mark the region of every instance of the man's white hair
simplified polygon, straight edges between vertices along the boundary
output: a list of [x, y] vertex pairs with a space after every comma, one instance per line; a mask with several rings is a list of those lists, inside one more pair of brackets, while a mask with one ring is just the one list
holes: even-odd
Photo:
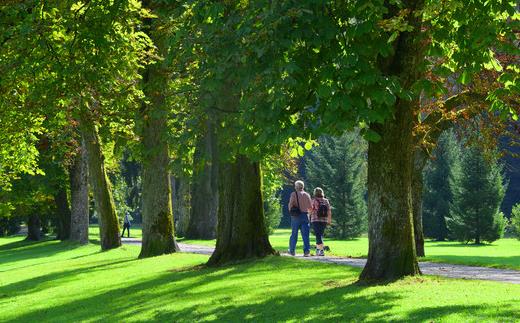
[[304, 182], [300, 180], [299, 180], [294, 183], [296, 190], [301, 191], [304, 189]]

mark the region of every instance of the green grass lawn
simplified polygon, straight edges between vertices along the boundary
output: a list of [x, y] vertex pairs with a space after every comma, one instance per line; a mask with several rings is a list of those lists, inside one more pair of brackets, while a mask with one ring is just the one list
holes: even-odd
[[189, 254], [178, 254], [138, 260], [139, 246], [128, 246], [101, 253], [98, 245], [78, 246], [74, 244], [51, 241], [36, 243], [23, 242], [21, 237], [11, 238], [0, 238], [0, 321], [23, 322], [124, 321], [222, 321], [229, 322], [252, 321], [388, 321], [393, 320], [449, 322], [517, 321], [520, 313], [520, 285], [487, 282], [455, 280], [433, 277], [407, 278], [391, 284], [376, 286], [360, 286], [355, 283], [360, 269], [343, 266], [303, 261], [291, 258], [277, 257], [219, 268], [206, 268], [202, 267], [208, 256]]
[[[89, 227], [89, 239], [94, 242], [93, 240], [98, 241], [99, 241], [99, 226], [96, 224], [91, 224]], [[142, 232], [141, 225], [137, 224], [133, 224], [130, 229], [130, 237], [133, 238], [137, 238], [141, 239], [142, 237]], [[127, 237], [127, 232], [125, 231], [124, 237]], [[120, 228], [121, 232], [123, 230], [122, 225]]]
[[[520, 241], [516, 239], [501, 239], [491, 244], [475, 245], [456, 242], [446, 242], [426, 241], [425, 248], [427, 257], [421, 259], [421, 261], [427, 261], [490, 267], [497, 268], [507, 268], [520, 270]], [[368, 249], [368, 240], [365, 236], [360, 238], [351, 240], [341, 240], [325, 239], [326, 244], [331, 248], [331, 255], [347, 257], [366, 257]], [[277, 229], [270, 237], [270, 242], [276, 250], [284, 252], [287, 251], [290, 232], [288, 229]], [[186, 243], [213, 246], [216, 240], [187, 240], [180, 238], [179, 241]], [[141, 238], [142, 234], [140, 226], [135, 225], [131, 229], [131, 237]], [[97, 227], [91, 227], [90, 232], [91, 241], [99, 241], [99, 231]], [[303, 253], [302, 247], [303, 245], [300, 237], [297, 248], [297, 252]], [[311, 235], [311, 244], [314, 243], [314, 236]]]
[[[445, 263], [460, 264], [501, 268], [520, 269], [520, 241], [516, 239], [501, 239], [491, 244], [475, 245], [456, 242], [448, 242], [426, 241], [425, 246], [426, 257], [421, 259], [421, 261], [441, 262]], [[361, 238], [350, 240], [339, 240], [325, 239], [325, 243], [330, 246], [331, 250], [330, 254], [338, 256], [361, 257], [366, 257], [368, 250], [368, 237], [361, 237]], [[270, 238], [272, 244], [277, 250], [286, 251], [290, 233], [291, 230], [283, 229], [275, 232]], [[302, 242], [300, 238], [298, 245], [301, 253]], [[315, 241], [313, 236], [311, 236], [311, 244]]]
[[[501, 239], [493, 243], [481, 245], [464, 244], [457, 242], [445, 242], [427, 241], [425, 245], [425, 249], [427, 257], [421, 259], [421, 261], [427, 261], [490, 267], [515, 269], [520, 270], [520, 242], [516, 239]], [[368, 250], [368, 237], [361, 237], [361, 238], [350, 240], [343, 240], [325, 239], [325, 244], [331, 247], [331, 255], [347, 257], [366, 257]], [[287, 251], [290, 232], [288, 229], [277, 229], [270, 237], [270, 241], [275, 249], [283, 252]], [[190, 243], [208, 245], [214, 245], [214, 240], [186, 240], [185, 243]], [[300, 237], [297, 247], [297, 252], [303, 253], [302, 248], [303, 244]], [[311, 245], [315, 242], [314, 238], [311, 234]]]

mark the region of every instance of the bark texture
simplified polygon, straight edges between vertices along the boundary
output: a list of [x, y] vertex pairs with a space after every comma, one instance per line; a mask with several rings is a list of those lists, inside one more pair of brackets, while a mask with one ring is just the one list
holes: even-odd
[[69, 170], [69, 174], [71, 195], [71, 225], [70, 240], [75, 241], [81, 244], [88, 244], [89, 212], [88, 179], [88, 168], [85, 144], [83, 140], [78, 152]]
[[[394, 115], [382, 124], [374, 124], [370, 127], [381, 136], [380, 142], [370, 142], [368, 152], [368, 206], [369, 228], [369, 251], [367, 263], [359, 279], [367, 281], [384, 281], [397, 279], [407, 275], [420, 275], [416, 253], [413, 221], [412, 178], [414, 159], [413, 119], [418, 105], [418, 99], [408, 101], [397, 97], [393, 107]], [[407, 9], [411, 12], [406, 19], [409, 26], [414, 28], [410, 31], [401, 33], [393, 44], [394, 54], [379, 60], [378, 65], [384, 74], [398, 78], [402, 87], [409, 90], [423, 75], [424, 45], [420, 43], [422, 23], [421, 16], [415, 13], [423, 9], [424, 1], [403, 1], [404, 9], [389, 2], [384, 3], [388, 9], [387, 17], [398, 15], [401, 10]]]
[[38, 215], [33, 214], [28, 217], [27, 225], [28, 229], [28, 231], [27, 238], [25, 239], [32, 241], [37, 241], [41, 240], [41, 235], [42, 237], [41, 230], [41, 221]]
[[259, 163], [253, 162], [244, 156], [239, 155], [234, 162], [222, 163], [220, 168], [218, 224], [216, 249], [209, 260], [207, 265], [218, 265], [250, 258], [258, 258], [276, 254], [269, 241], [265, 223], [261, 185], [261, 173]]
[[[165, 105], [165, 98], [162, 92], [169, 79], [168, 66], [160, 61], [148, 66], [143, 75], [144, 92], [149, 101], [142, 108], [142, 144], [144, 153], [142, 185], [142, 197], [143, 237], [140, 258], [172, 253], [179, 250], [174, 238], [174, 232], [169, 171], [169, 150], [166, 136], [167, 126], [168, 109]], [[160, 56], [166, 57], [168, 49], [164, 33], [159, 32], [163, 22], [160, 13], [158, 18], [153, 21], [149, 20], [145, 21], [148, 33], [156, 45]], [[154, 12], [160, 4], [160, 1], [145, 1], [142, 3]]]
[[174, 223], [175, 233], [180, 236], [185, 236], [188, 228], [190, 215], [190, 182], [189, 178], [183, 177], [175, 177], [171, 176], [172, 205], [174, 219]]
[[62, 240], [67, 240], [70, 238], [71, 222], [71, 211], [69, 207], [68, 199], [67, 195], [67, 191], [64, 185], [60, 185], [54, 195], [54, 200], [56, 205], [57, 211], [58, 222], [57, 235], [57, 239]]
[[401, 102], [397, 107], [394, 119], [376, 128], [382, 138], [378, 143], [370, 142], [368, 152], [368, 205], [369, 227], [369, 251], [367, 263], [361, 275], [361, 280], [390, 280], [399, 278], [406, 275], [415, 275], [420, 273], [416, 257], [415, 244], [413, 228], [413, 212], [411, 188], [412, 180], [413, 145], [412, 140], [412, 109], [409, 103]]
[[95, 208], [98, 215], [99, 221], [101, 245], [102, 250], [112, 249], [121, 246], [121, 240], [119, 234], [119, 223], [115, 208], [111, 185], [106, 172], [101, 146], [100, 139], [95, 125], [91, 118], [86, 114], [82, 114], [80, 122], [81, 133], [85, 144], [87, 155], [89, 180], [93, 193], [95, 204]]
[[166, 141], [162, 138], [162, 134], [166, 126], [166, 119], [164, 116], [156, 117], [151, 116], [145, 122], [143, 133], [143, 143], [145, 154], [145, 159], [143, 162], [143, 172], [142, 183], [143, 187], [142, 196], [143, 210], [142, 208], [143, 225], [142, 229], [143, 235], [141, 252], [139, 257], [148, 257], [171, 253], [175, 252], [178, 248], [174, 238], [174, 233], [170, 186], [168, 165], [169, 167], [169, 160], [168, 147]]
[[194, 173], [191, 193], [192, 203], [190, 218], [188, 229], [185, 236], [190, 239], [214, 239], [216, 235], [218, 203], [218, 158], [216, 150], [217, 145], [216, 140], [215, 128], [212, 120], [208, 120], [205, 133], [198, 141], [194, 157]]
[[427, 159], [427, 155], [421, 150], [416, 150], [415, 152], [413, 169], [412, 180], [412, 188], [413, 210], [413, 222], [416, 253], [418, 257], [424, 257], [425, 255], [422, 216], [423, 177], [423, 172]]

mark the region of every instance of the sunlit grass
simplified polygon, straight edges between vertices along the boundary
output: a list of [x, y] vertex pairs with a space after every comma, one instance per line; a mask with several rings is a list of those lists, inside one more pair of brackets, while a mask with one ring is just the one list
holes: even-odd
[[[426, 254], [426, 258], [420, 258], [421, 261], [426, 261], [489, 267], [498, 268], [507, 268], [520, 270], [520, 240], [508, 238], [496, 241], [491, 244], [475, 245], [456, 242], [448, 242], [426, 241], [425, 246]], [[368, 237], [360, 237], [360, 238], [349, 240], [338, 240], [325, 238], [325, 244], [330, 247], [329, 255], [345, 257], [366, 257], [368, 250]], [[281, 252], [286, 252], [288, 248], [288, 244], [290, 233], [290, 229], [277, 229], [274, 233], [270, 235], [270, 242], [275, 249]], [[178, 241], [186, 243], [203, 245], [208, 246], [215, 246], [215, 240], [186, 240], [181, 237]], [[90, 237], [92, 241], [99, 241], [99, 232], [96, 226], [90, 228]], [[142, 238], [142, 233], [139, 226], [133, 226], [131, 230], [131, 237], [138, 238]], [[303, 253], [303, 245], [300, 235], [297, 246], [297, 253]], [[311, 247], [315, 242], [315, 238], [311, 233]]]
[[355, 284], [360, 269], [336, 265], [300, 261], [292, 258], [272, 257], [263, 260], [219, 268], [200, 267], [207, 259], [207, 255], [177, 254], [138, 260], [139, 246], [128, 246], [101, 253], [98, 245], [81, 246], [53, 241], [34, 243], [21, 242], [21, 238], [0, 238], [0, 321], [21, 322], [53, 322], [106, 321], [115, 322], [150, 321], [189, 322], [214, 320], [226, 322], [257, 321], [265, 322], [282, 321], [398, 321], [459, 322], [515, 321], [520, 310], [520, 286], [488, 282], [455, 280], [433, 277], [409, 278], [385, 285], [369, 287]]
[[[442, 262], [446, 263], [459, 264], [500, 268], [520, 269], [520, 241], [513, 239], [501, 239], [491, 244], [477, 245], [465, 244], [457, 242], [448, 242], [426, 241], [425, 245], [426, 257], [419, 260], [423, 261]], [[329, 255], [348, 257], [366, 257], [368, 252], [368, 237], [360, 237], [360, 238], [349, 240], [338, 240], [325, 238], [325, 244], [330, 247]], [[270, 242], [276, 250], [283, 252], [287, 252], [290, 233], [290, 229], [277, 229], [270, 237]], [[197, 241], [191, 240], [183, 242], [207, 245], [214, 245], [214, 240]], [[297, 246], [297, 252], [303, 253], [303, 245], [300, 235]], [[311, 234], [311, 247], [315, 242], [315, 238]]]

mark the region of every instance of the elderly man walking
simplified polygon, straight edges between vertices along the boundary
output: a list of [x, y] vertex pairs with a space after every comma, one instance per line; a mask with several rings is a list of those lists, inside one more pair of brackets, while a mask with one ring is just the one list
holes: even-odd
[[304, 182], [300, 180], [295, 182], [295, 191], [291, 194], [288, 206], [291, 216], [291, 226], [292, 230], [289, 245], [289, 253], [294, 256], [295, 254], [295, 250], [298, 237], [298, 231], [301, 231], [303, 243], [304, 255], [306, 257], [310, 256], [309, 227], [309, 222], [308, 213], [312, 206], [312, 201], [310, 195], [304, 191]]

